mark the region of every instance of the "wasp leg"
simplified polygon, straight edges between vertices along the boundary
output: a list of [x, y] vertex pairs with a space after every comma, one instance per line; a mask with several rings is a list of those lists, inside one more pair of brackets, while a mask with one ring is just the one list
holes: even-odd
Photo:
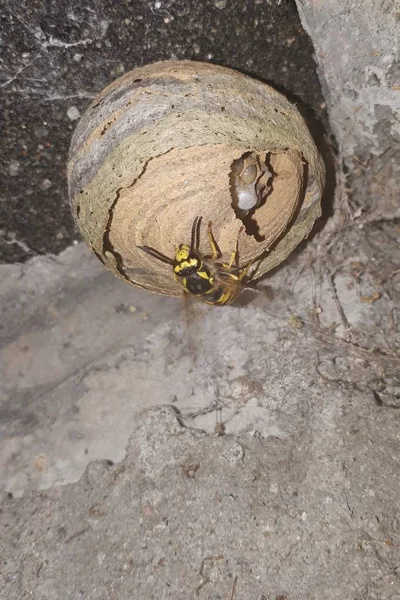
[[244, 228], [245, 227], [241, 227], [239, 230], [236, 242], [235, 248], [231, 255], [229, 263], [225, 263], [222, 265], [225, 269], [230, 270], [235, 263], [236, 267], [238, 266], [238, 252], [239, 242], [240, 236]]
[[255, 260], [251, 260], [245, 267], [238, 272], [238, 280], [241, 281], [247, 274], [250, 268], [254, 261]]
[[211, 220], [208, 224], [208, 238], [212, 253], [213, 254], [203, 257], [208, 259], [215, 260], [221, 256], [221, 253], [216, 242], [212, 232], [212, 224]]

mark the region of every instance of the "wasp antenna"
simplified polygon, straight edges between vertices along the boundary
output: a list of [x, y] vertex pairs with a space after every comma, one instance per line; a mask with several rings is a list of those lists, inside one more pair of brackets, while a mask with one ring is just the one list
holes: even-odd
[[191, 251], [196, 250], [198, 250], [199, 246], [200, 238], [200, 229], [202, 218], [201, 216], [196, 216], [193, 222], [191, 236]]
[[153, 257], [162, 262], [166, 264], [173, 265], [173, 259], [170, 258], [166, 256], [160, 252], [150, 247], [146, 246], [137, 246], [137, 247]]

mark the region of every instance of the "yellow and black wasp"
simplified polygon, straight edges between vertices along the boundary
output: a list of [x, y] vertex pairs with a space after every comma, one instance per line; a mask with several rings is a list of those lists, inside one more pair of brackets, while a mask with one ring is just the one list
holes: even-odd
[[243, 268], [238, 266], [238, 251], [239, 237], [243, 227], [239, 232], [235, 248], [231, 255], [229, 263], [217, 262], [222, 257], [212, 232], [212, 222], [208, 223], [208, 238], [212, 254], [204, 255], [199, 251], [200, 231], [202, 217], [198, 216], [193, 220], [190, 245], [180, 244], [177, 249], [173, 259], [148, 246], [138, 246], [144, 251], [158, 260], [172, 266], [175, 280], [181, 283], [185, 291], [201, 298], [201, 300], [210, 305], [219, 306], [229, 304], [237, 298], [243, 289], [243, 282], [253, 261], [248, 262]]

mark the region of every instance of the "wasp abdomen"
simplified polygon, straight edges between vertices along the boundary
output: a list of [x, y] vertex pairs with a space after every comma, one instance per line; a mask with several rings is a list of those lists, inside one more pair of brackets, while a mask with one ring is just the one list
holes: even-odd
[[205, 277], [200, 274], [202, 273], [196, 272], [186, 278], [182, 282], [185, 288], [192, 294], [197, 295], [201, 295], [205, 294], [210, 291], [213, 287], [213, 282], [209, 276]]

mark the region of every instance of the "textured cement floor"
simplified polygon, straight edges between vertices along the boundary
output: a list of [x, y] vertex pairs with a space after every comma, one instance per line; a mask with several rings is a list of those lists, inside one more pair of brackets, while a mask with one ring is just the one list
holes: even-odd
[[400, 486], [399, 479], [400, 457], [400, 337], [397, 318], [400, 296], [399, 222], [366, 223], [361, 220], [342, 226], [341, 217], [333, 221], [255, 292], [245, 294], [241, 306], [216, 308], [155, 296], [122, 283], [109, 274], [82, 244], [71, 248], [56, 258], [36, 258], [26, 264], [0, 266], [1, 314], [0, 439], [2, 500], [0, 546], [0, 599], [130, 599], [142, 598], [256, 600], [384, 600], [400, 598]]

